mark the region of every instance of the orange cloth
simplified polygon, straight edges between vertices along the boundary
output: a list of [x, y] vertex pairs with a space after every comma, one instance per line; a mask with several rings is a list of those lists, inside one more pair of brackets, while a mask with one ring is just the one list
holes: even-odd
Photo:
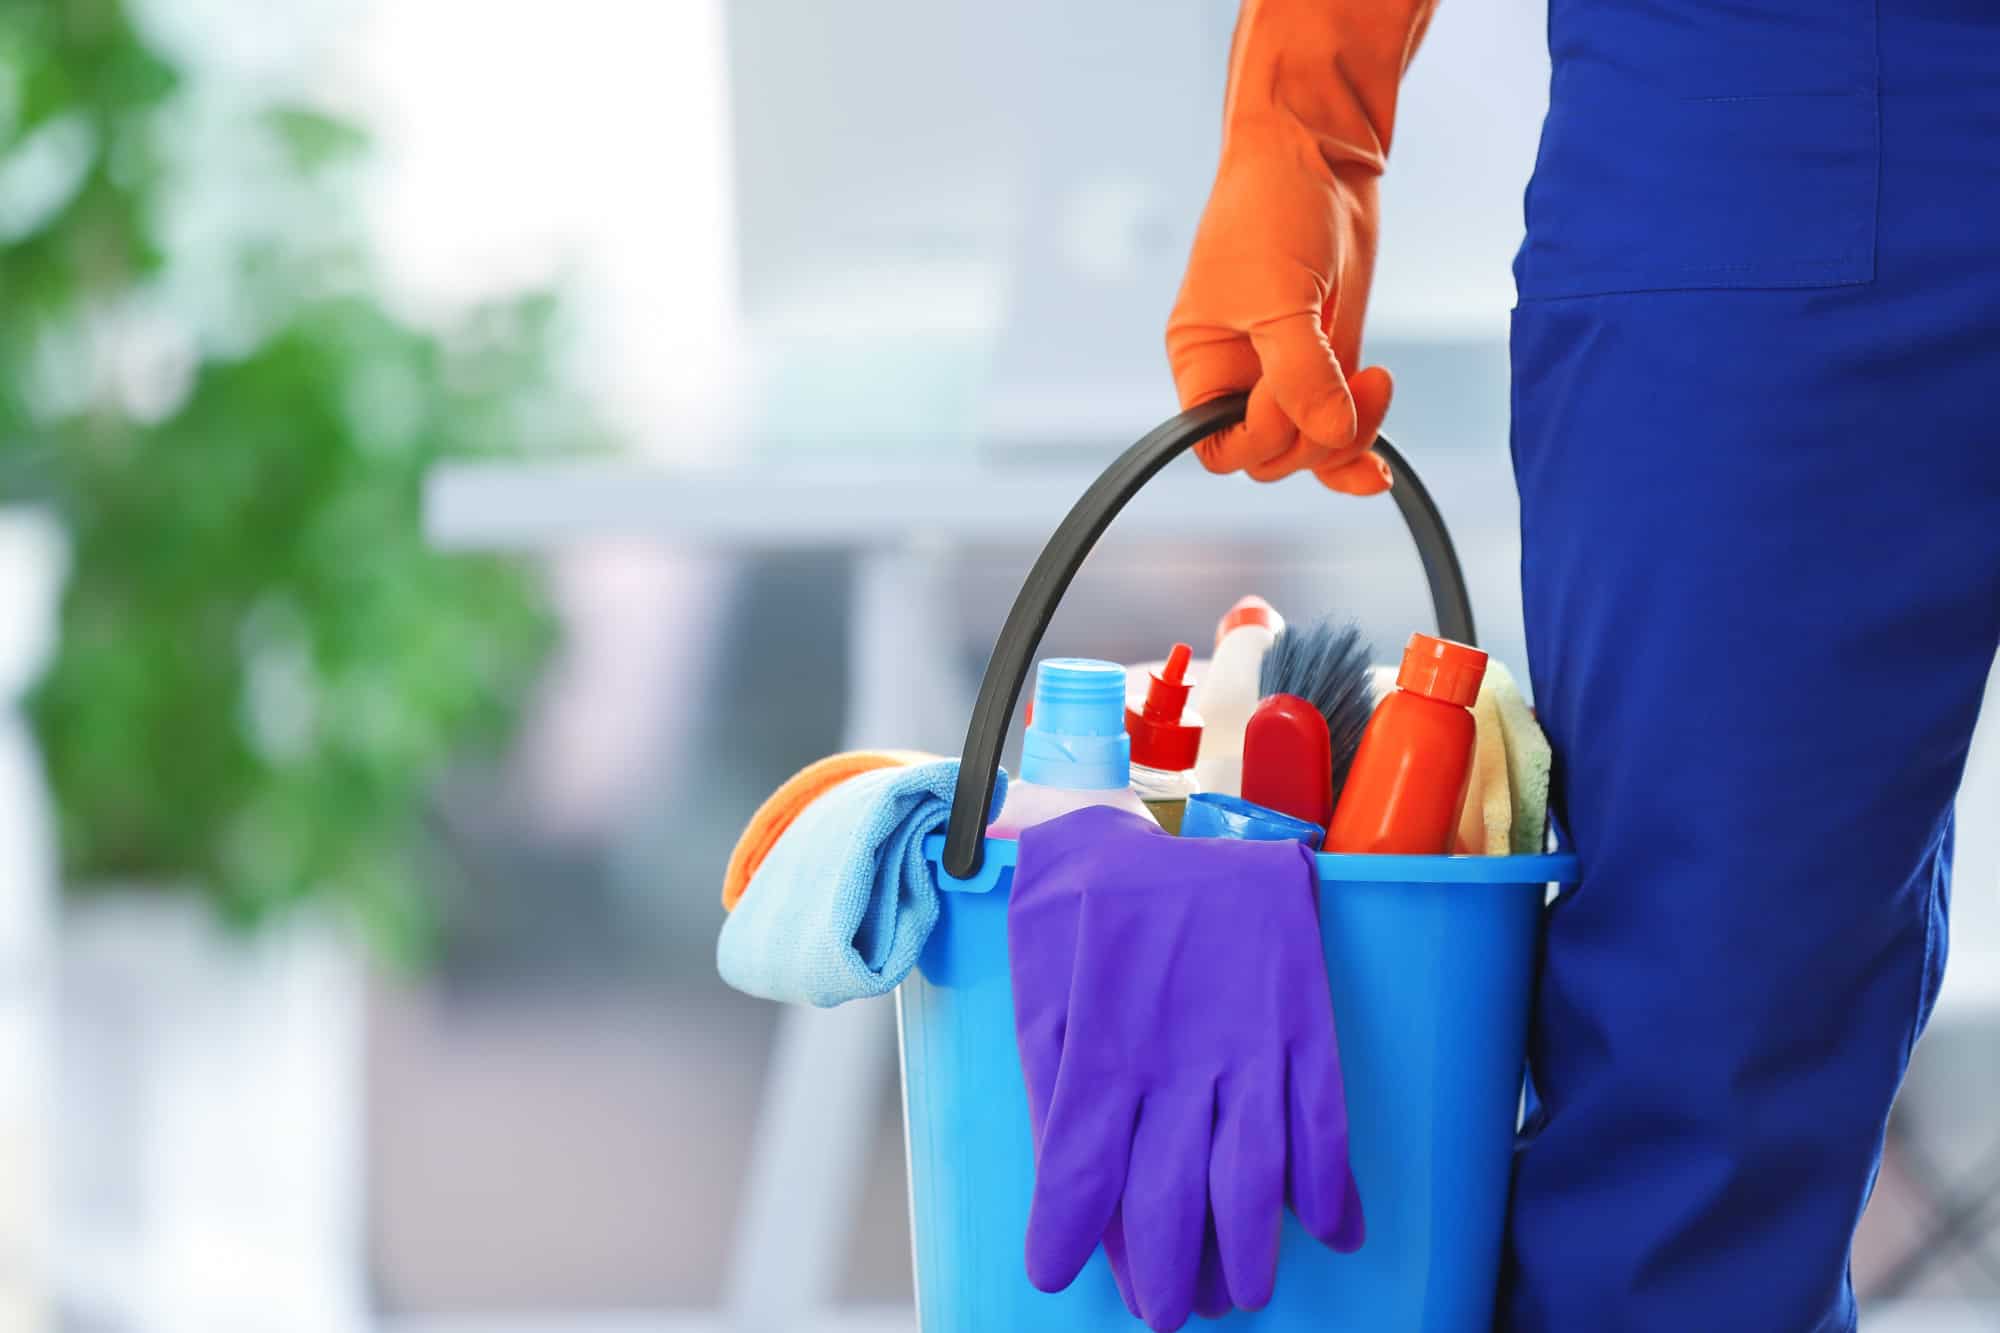
[[851, 778], [870, 771], [930, 761], [935, 756], [911, 751], [863, 751], [841, 753], [812, 763], [781, 785], [758, 809], [738, 839], [725, 872], [722, 903], [726, 910], [734, 910], [769, 851], [804, 809], [827, 790]]
[[1390, 486], [1387, 466], [1368, 452], [1388, 409], [1393, 382], [1384, 368], [1355, 369], [1377, 245], [1377, 183], [1386, 161], [1400, 81], [1429, 22], [1436, 0], [1244, 0], [1232, 48], [1220, 165], [1166, 336], [1170, 363], [1183, 408], [1248, 389], [1247, 421], [1196, 446], [1203, 463], [1218, 473], [1241, 469], [1262, 482], [1310, 469], [1330, 488], [1355, 494], [1377, 494]]

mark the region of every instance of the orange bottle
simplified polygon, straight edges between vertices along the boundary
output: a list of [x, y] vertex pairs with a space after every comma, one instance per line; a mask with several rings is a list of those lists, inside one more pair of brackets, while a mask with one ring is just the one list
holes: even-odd
[[1364, 733], [1337, 804], [1323, 849], [1330, 852], [1434, 855], [1448, 853], [1469, 784], [1477, 728], [1469, 707], [1476, 701], [1487, 665], [1486, 653], [1462, 644], [1416, 633], [1406, 648], [1394, 691], [1376, 710]]

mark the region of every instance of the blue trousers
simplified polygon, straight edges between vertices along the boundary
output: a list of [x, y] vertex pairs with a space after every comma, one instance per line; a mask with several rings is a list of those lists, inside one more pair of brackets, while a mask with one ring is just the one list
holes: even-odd
[[1522, 506], [1525, 605], [1534, 696], [1559, 758], [1556, 805], [1584, 860], [1584, 883], [1551, 912], [1529, 1056], [1534, 1102], [1518, 1148], [1500, 1326], [1523, 1333], [1816, 1333], [1854, 1328], [1850, 1240], [1877, 1173], [1887, 1113], [1943, 975], [1954, 796], [2000, 630], [2000, 7], [1980, 0], [1551, 0], [1552, 100], [1527, 209], [1513, 330], [1513, 450]]

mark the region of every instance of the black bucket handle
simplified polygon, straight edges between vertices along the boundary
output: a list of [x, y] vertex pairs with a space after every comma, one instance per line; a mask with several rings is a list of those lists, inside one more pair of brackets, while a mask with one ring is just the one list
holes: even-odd
[[[1244, 419], [1247, 396], [1231, 395], [1200, 405], [1165, 421], [1129, 448], [1097, 478], [1073, 506], [1034, 563], [1002, 627], [981, 684], [962, 753], [942, 865], [950, 876], [969, 880], [983, 863], [985, 829], [1003, 742], [1027, 674], [1055, 610], [1081, 564], [1118, 512], [1167, 464], [1201, 440]], [[1372, 447], [1390, 466], [1395, 481], [1391, 493], [1412, 536], [1425, 571], [1440, 635], [1469, 645], [1476, 642], [1471, 607], [1459, 559], [1434, 500], [1407, 461], [1383, 436]]]

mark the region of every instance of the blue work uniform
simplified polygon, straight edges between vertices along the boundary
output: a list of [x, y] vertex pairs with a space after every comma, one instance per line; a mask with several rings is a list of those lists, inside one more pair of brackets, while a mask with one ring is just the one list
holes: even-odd
[[1535, 1101], [1518, 1148], [1500, 1326], [1526, 1333], [1830, 1333], [1855, 1327], [1850, 1242], [1876, 1176], [1890, 1105], [1943, 976], [1954, 797], [2000, 631], [2000, 6], [1989, 0], [1551, 0], [1552, 97], [1527, 206], [1513, 329], [1513, 451], [1522, 504], [1525, 609], [1535, 698], [1560, 760], [1555, 803], [1583, 857], [1584, 883], [1551, 912], [1529, 1058]]

